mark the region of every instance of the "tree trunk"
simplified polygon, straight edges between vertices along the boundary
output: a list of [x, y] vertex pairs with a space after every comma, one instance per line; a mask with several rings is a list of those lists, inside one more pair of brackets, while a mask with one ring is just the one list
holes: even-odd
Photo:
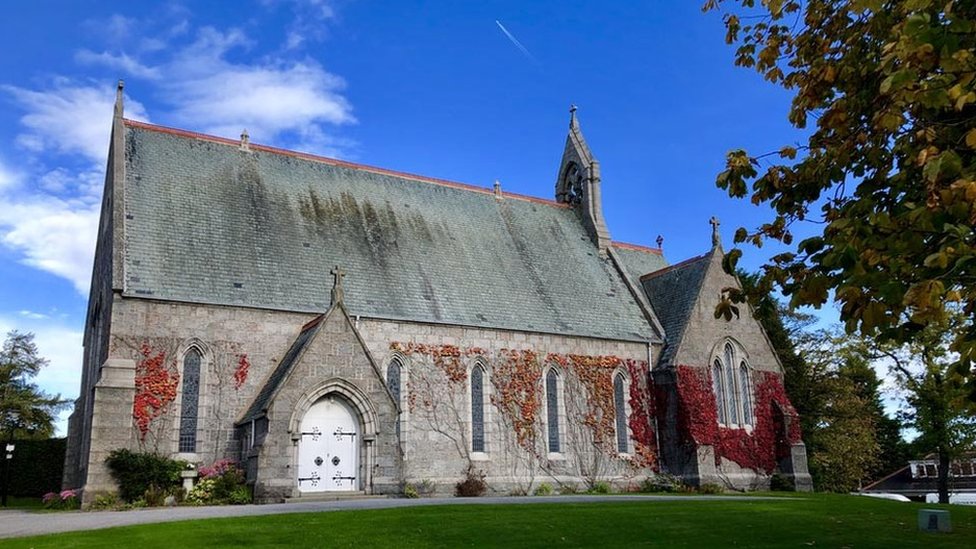
[[949, 504], [949, 485], [950, 463], [949, 453], [946, 448], [940, 447], [938, 453], [938, 476], [937, 485], [938, 489], [939, 503], [944, 504]]

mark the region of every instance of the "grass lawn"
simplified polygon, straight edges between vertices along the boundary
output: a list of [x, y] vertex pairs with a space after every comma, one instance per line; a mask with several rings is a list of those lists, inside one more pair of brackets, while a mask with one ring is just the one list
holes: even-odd
[[917, 531], [917, 509], [939, 506], [895, 502], [855, 496], [813, 495], [794, 500], [684, 501], [661, 501], [600, 503], [415, 507], [383, 510], [309, 513], [166, 523], [36, 537], [1, 540], [4, 547], [136, 547], [140, 549], [180, 547], [418, 547], [506, 546], [529, 547], [587, 547], [651, 546], [724, 547], [733, 545], [756, 547], [976, 547], [976, 507], [950, 506], [954, 532], [950, 534], [925, 534]]

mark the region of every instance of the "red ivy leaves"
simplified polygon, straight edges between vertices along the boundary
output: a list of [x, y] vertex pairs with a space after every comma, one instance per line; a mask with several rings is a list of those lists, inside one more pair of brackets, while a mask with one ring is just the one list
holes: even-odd
[[[460, 360], [462, 353], [456, 345], [433, 345], [410, 343], [391, 342], [390, 349], [405, 355], [417, 354], [429, 356], [437, 367], [443, 371], [452, 384], [461, 384], [467, 380], [467, 372]], [[478, 348], [469, 348], [464, 352], [464, 356], [483, 354], [485, 350]]]
[[243, 386], [247, 379], [250, 366], [248, 355], [246, 353], [242, 354], [236, 355], [238, 359], [236, 367], [233, 375], [235, 384], [235, 390], [239, 390]]
[[515, 431], [517, 442], [524, 450], [535, 453], [536, 449], [536, 429], [538, 413], [541, 408], [541, 369], [536, 352], [527, 350], [523, 351], [502, 349], [499, 353], [502, 360], [494, 367], [491, 379], [495, 390], [491, 396], [491, 401], [507, 418]]
[[657, 444], [651, 421], [655, 412], [655, 402], [650, 380], [647, 369], [648, 365], [646, 361], [630, 359], [625, 361], [631, 380], [629, 391], [629, 403], [631, 410], [629, 421], [631, 436], [635, 443], [633, 462], [639, 467], [655, 468], [657, 459]]
[[152, 421], [164, 413], [169, 403], [175, 400], [179, 383], [179, 374], [174, 367], [167, 366], [165, 360], [165, 352], [154, 353], [150, 346], [144, 342], [140, 347], [140, 354], [144, 357], [137, 362], [135, 376], [135, 386], [136, 392], [133, 404], [133, 415], [136, 425], [140, 432], [140, 440], [144, 440]]
[[678, 429], [685, 439], [700, 445], [713, 445], [717, 465], [722, 457], [745, 467], [767, 473], [773, 472], [779, 459], [788, 456], [790, 445], [801, 442], [801, 435], [795, 411], [788, 399], [779, 374], [772, 372], [759, 372], [760, 382], [754, 386], [755, 401], [754, 424], [751, 429], [718, 426], [716, 404], [709, 370], [687, 366], [679, 366], [677, 370], [679, 404]]

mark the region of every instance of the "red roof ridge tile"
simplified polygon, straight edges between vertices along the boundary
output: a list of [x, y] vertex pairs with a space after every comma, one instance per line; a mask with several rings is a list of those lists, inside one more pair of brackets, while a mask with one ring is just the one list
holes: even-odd
[[[341, 160], [323, 156], [264, 145], [252, 143], [248, 143], [249, 149], [285, 156], [346, 168], [384, 175], [388, 175], [463, 190], [489, 195], [495, 194], [492, 189], [465, 183], [430, 177]], [[125, 125], [156, 132], [232, 146], [239, 146], [240, 142], [236, 140], [193, 131], [175, 128], [128, 119], [123, 119]], [[500, 195], [505, 198], [510, 198], [562, 208], [570, 208], [567, 204], [532, 196], [502, 191]]]
[[688, 266], [690, 264], [707, 257], [712, 252], [706, 252], [708, 253], [693, 257], [653, 272], [645, 274], [640, 277], [641, 282], [651, 279], [663, 274]]
[[663, 252], [661, 248], [654, 248], [647, 246], [617, 241], [612, 241], [611, 244], [616, 247], [620, 248], [625, 249], [650, 253], [658, 255], [663, 255]]

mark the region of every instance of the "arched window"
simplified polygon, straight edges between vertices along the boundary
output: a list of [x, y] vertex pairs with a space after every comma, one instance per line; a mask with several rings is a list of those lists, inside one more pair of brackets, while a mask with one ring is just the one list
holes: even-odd
[[546, 377], [547, 417], [548, 451], [551, 453], [558, 453], [561, 451], [559, 431], [558, 404], [558, 375], [555, 370], [550, 369]]
[[[402, 409], [401, 392], [401, 380], [402, 366], [399, 360], [395, 358], [388, 364], [387, 375], [387, 386], [394, 399], [398, 406]], [[400, 432], [400, 419], [398, 415], [396, 422], [396, 433], [399, 438]]]
[[178, 448], [179, 452], [192, 453], [196, 452], [200, 377], [200, 373], [202, 357], [198, 349], [191, 347], [184, 356], [183, 363], [183, 380]]
[[726, 343], [724, 351], [724, 356], [725, 362], [724, 366], [725, 372], [725, 392], [729, 422], [731, 424], [738, 424], [739, 420], [736, 385], [734, 351], [730, 343]]
[[718, 422], [722, 424], [726, 424], [726, 407], [724, 387], [725, 387], [724, 379], [724, 372], [720, 359], [715, 359], [712, 370], [713, 384], [713, 389], [716, 401], [717, 415]]
[[739, 364], [739, 381], [740, 399], [742, 406], [742, 419], [744, 424], [751, 425], [753, 422], [752, 397], [751, 385], [748, 367], [744, 361]]
[[484, 379], [485, 373], [482, 367], [479, 365], [472, 370], [471, 377], [471, 392], [472, 452], [485, 452], [484, 400]]
[[617, 448], [618, 453], [627, 453], [629, 449], [629, 442], [625, 404], [625, 384], [623, 374], [619, 373], [615, 376], [613, 384], [614, 394], [615, 419]]

